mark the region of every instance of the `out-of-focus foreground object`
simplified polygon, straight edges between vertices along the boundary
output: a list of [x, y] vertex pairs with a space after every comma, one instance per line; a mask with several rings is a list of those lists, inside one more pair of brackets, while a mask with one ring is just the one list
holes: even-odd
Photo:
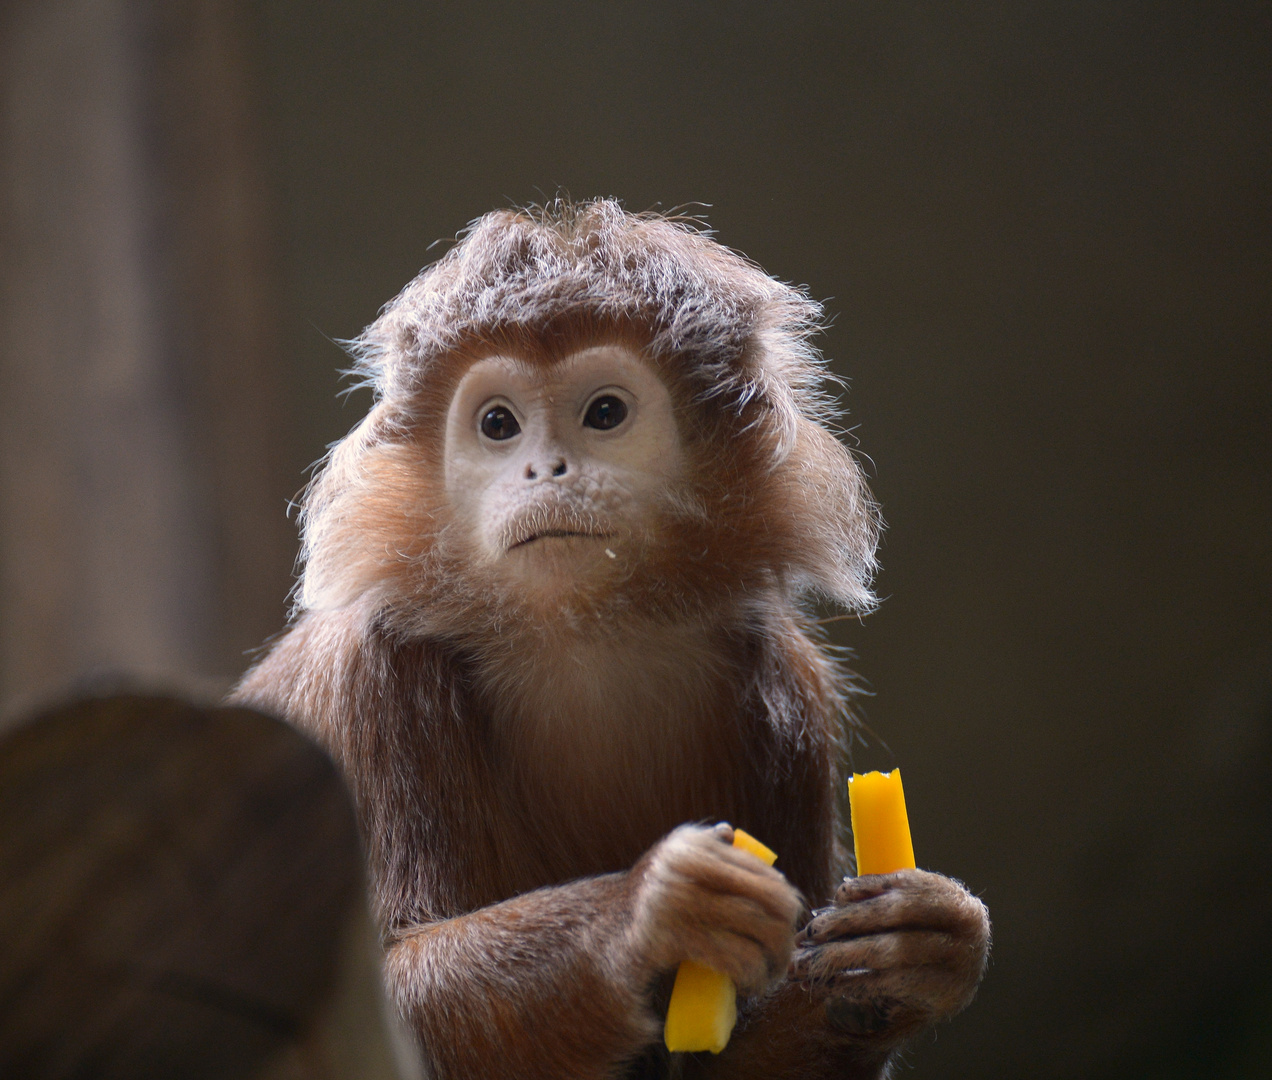
[[147, 1077], [389, 1080], [403, 1075], [380, 987], [376, 941], [365, 907], [358, 837], [349, 798], [329, 758], [281, 722], [243, 708], [201, 708], [170, 698], [122, 696], [76, 702], [46, 713], [10, 732], [0, 748], [0, 1075], [42, 1079]]

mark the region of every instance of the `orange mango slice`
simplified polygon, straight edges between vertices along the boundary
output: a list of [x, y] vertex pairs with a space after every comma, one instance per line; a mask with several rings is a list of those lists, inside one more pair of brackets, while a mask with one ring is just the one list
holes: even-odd
[[853, 774], [849, 783], [850, 812], [858, 875], [889, 873], [896, 870], [915, 868], [915, 862], [899, 767], [888, 773], [872, 772], [865, 774]]

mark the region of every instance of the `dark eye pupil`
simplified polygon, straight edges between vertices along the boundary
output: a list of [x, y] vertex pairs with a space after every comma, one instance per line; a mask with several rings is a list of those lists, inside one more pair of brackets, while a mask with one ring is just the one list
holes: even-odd
[[627, 416], [627, 406], [622, 400], [614, 396], [602, 396], [594, 401], [588, 408], [584, 421], [586, 426], [602, 430], [608, 430], [620, 425]]
[[508, 408], [497, 406], [488, 411], [483, 417], [481, 423], [481, 431], [488, 438], [495, 440], [504, 440], [512, 437], [520, 432], [519, 424]]

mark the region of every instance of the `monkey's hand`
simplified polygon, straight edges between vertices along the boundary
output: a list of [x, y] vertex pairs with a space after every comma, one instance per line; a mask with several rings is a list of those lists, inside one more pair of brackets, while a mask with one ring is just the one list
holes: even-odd
[[991, 929], [984, 905], [957, 882], [935, 873], [906, 869], [892, 874], [845, 879], [828, 907], [817, 911], [799, 934], [787, 976], [768, 993], [740, 1004], [740, 1022], [727, 1048], [715, 1059], [696, 1062], [700, 1075], [745, 1080], [882, 1080], [896, 1046], [929, 1024], [955, 1015], [972, 1000], [986, 963]]
[[632, 869], [541, 888], [451, 918], [403, 927], [387, 949], [386, 972], [398, 1008], [418, 1034], [432, 1076], [445, 1080], [496, 1077], [512, 1080], [549, 1080], [615, 1077], [660, 1043], [663, 1021], [655, 1007], [656, 988], [684, 959], [695, 959], [727, 973], [741, 986], [757, 991], [780, 981], [790, 965], [797, 916], [805, 909], [799, 896], [782, 875], [732, 845], [733, 829], [683, 826], [651, 847]]
[[630, 928], [621, 943], [629, 969], [642, 981], [651, 981], [688, 958], [727, 974], [743, 992], [757, 992], [776, 982], [786, 971], [792, 954], [796, 921], [805, 906], [799, 894], [781, 874], [747, 852], [732, 846], [733, 830], [728, 824], [709, 827], [687, 825], [677, 828], [647, 852], [630, 873], [634, 890]]
[[837, 890], [832, 905], [818, 911], [800, 933], [787, 978], [824, 1002], [825, 1021], [831, 1030], [858, 1039], [891, 1046], [929, 1024], [956, 1015], [972, 1001], [987, 962], [991, 929], [985, 906], [955, 880], [923, 870], [903, 870], [888, 874], [846, 878]]

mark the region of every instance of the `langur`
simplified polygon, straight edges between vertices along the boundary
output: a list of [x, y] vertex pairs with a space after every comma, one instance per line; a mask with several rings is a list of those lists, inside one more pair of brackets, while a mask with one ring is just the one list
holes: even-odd
[[[598, 201], [487, 214], [388, 305], [354, 345], [357, 364], [376, 394], [370, 413], [331, 453], [304, 495], [302, 573], [292, 625], [242, 681], [233, 699], [286, 717], [332, 753], [357, 803], [392, 994], [436, 1078], [583, 1078], [694, 1075], [740, 1078], [881, 1078], [902, 1041], [969, 1004], [987, 961], [989, 926], [984, 906], [954, 880], [921, 870], [845, 879], [840, 755], [848, 685], [808, 613], [814, 599], [868, 611], [879, 517], [857, 462], [829, 430], [835, 416], [811, 335], [819, 328], [819, 306], [687, 223]], [[686, 958], [727, 973], [740, 989], [738, 1029], [721, 1055], [668, 1055], [660, 1039], [671, 978]], [[780, 852], [776, 869], [729, 845], [736, 825]]]

